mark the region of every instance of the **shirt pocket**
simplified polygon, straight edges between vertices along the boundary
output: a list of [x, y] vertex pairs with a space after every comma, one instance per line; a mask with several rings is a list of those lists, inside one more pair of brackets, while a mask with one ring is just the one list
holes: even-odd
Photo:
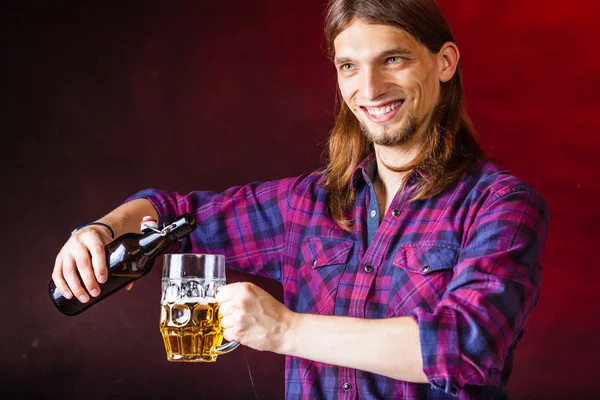
[[454, 273], [454, 268], [457, 263], [459, 255], [459, 247], [447, 244], [427, 243], [419, 243], [417, 244], [406, 244], [401, 247], [394, 258], [393, 264], [394, 268], [394, 276], [389, 310], [393, 310], [391, 316], [407, 315], [416, 307], [433, 310], [446, 291]]
[[303, 240], [300, 247], [300, 256], [303, 266], [299, 269], [298, 294], [298, 306], [297, 311], [325, 315], [333, 315], [339, 282], [347, 263], [354, 244], [351, 240], [321, 237], [308, 237]]

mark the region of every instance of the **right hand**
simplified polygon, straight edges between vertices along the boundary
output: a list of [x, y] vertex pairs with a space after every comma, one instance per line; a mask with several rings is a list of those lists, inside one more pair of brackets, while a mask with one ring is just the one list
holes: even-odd
[[[108, 274], [106, 263], [105, 246], [113, 240], [106, 228], [94, 225], [90, 225], [74, 233], [65, 244], [57, 256], [52, 276], [55, 286], [65, 298], [70, 299], [74, 295], [83, 303], [87, 303], [90, 299], [88, 293], [96, 298], [100, 293], [100, 284], [106, 282]], [[130, 290], [133, 284], [129, 284], [125, 289]]]

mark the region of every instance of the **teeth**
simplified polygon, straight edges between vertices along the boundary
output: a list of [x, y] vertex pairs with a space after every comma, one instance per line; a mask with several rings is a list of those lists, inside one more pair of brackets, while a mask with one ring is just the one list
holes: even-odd
[[389, 113], [398, 107], [402, 104], [402, 100], [390, 106], [375, 108], [366, 108], [369, 113], [370, 114], [374, 116], [379, 117], [385, 115]]

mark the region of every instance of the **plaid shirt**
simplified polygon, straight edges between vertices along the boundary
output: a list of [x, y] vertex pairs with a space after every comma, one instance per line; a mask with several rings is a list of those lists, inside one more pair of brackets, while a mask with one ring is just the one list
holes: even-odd
[[[356, 195], [353, 233], [342, 230], [328, 214], [327, 193], [321, 186], [323, 175], [319, 172], [293, 178], [232, 188], [222, 193], [197, 191], [184, 195], [148, 189], [129, 198], [148, 198], [157, 210], [162, 225], [185, 211], [197, 216], [198, 226], [182, 251], [226, 254], [227, 267], [277, 280], [283, 285], [285, 305], [291, 310], [302, 313], [370, 318], [412, 317], [418, 324], [425, 373], [431, 383], [419, 384], [400, 381], [368, 372], [291, 357], [286, 357], [286, 399], [435, 399], [506, 398], [505, 387], [512, 368], [513, 352], [523, 333], [524, 323], [538, 299], [541, 274], [541, 254], [548, 227], [548, 209], [542, 197], [530, 187], [489, 160], [479, 160], [467, 174], [441, 194], [425, 200], [408, 202], [415, 179], [410, 180], [404, 190], [395, 197], [381, 222], [371, 182], [376, 171], [372, 154], [355, 170], [353, 184]], [[377, 340], [377, 332], [373, 332], [372, 340]]]

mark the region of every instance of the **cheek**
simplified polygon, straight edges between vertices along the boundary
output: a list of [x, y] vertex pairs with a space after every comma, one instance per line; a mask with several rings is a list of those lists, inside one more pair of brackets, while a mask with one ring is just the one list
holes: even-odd
[[437, 64], [434, 65], [429, 72], [427, 79], [428, 86], [429, 92], [434, 98], [436, 101], [439, 96], [441, 88], [440, 76], [439, 72], [437, 68]]
[[401, 88], [409, 98], [418, 99], [422, 97], [424, 93], [425, 88], [425, 83], [424, 74], [419, 74], [418, 71], [402, 71], [402, 73], [397, 73], [393, 78], [395, 85]]
[[429, 84], [424, 89], [424, 102], [423, 107], [428, 111], [435, 106], [439, 97], [439, 85]]
[[416, 86], [416, 97], [418, 101], [419, 107], [427, 109], [433, 105], [437, 100], [439, 96], [440, 87], [439, 82], [433, 73], [416, 79], [414, 80], [419, 83]]
[[355, 94], [355, 89], [353, 85], [352, 79], [338, 77], [338, 87], [343, 100], [347, 104], [350, 109], [354, 110], [354, 106], [352, 104], [352, 99], [354, 92]]

